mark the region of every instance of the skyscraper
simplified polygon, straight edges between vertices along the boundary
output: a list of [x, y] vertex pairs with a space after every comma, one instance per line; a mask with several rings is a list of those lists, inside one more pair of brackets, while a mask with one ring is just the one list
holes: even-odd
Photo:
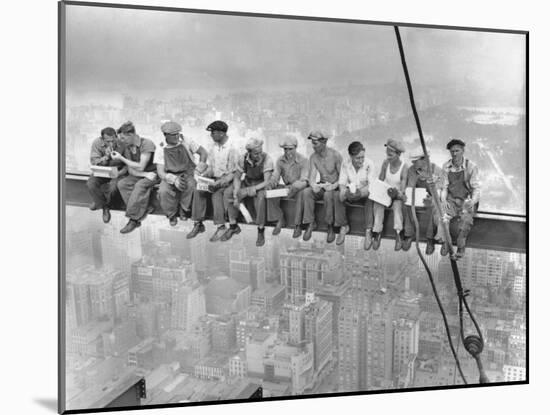
[[394, 331], [393, 332], [394, 341], [393, 348], [393, 374], [394, 378], [398, 377], [402, 371], [409, 363], [411, 356], [418, 356], [419, 336], [419, 324], [418, 320], [401, 319], [393, 322]]

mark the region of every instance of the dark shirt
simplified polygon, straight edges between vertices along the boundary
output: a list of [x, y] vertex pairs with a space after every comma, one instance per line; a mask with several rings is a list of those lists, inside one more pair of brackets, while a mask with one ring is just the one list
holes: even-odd
[[147, 164], [144, 169], [145, 172], [151, 172], [156, 170], [156, 166], [154, 162], [155, 144], [150, 140], [146, 138], [140, 137], [140, 142], [139, 146], [131, 145], [127, 146], [124, 152], [124, 157], [132, 161], [140, 163], [141, 154], [152, 153]]
[[[125, 146], [121, 141], [117, 139], [113, 142], [112, 146], [107, 145], [104, 140], [100, 136], [92, 142], [90, 156], [90, 161], [91, 165], [102, 166], [117, 166], [119, 170], [124, 167], [124, 163], [119, 160], [115, 160], [111, 159], [111, 152], [116, 151], [122, 154], [125, 150]], [[108, 156], [108, 160], [101, 160], [104, 156]]]

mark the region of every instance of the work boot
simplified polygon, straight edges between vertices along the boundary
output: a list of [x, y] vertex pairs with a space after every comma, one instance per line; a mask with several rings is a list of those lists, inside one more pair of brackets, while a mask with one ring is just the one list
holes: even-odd
[[141, 226], [141, 222], [133, 219], [130, 219], [128, 223], [120, 230], [120, 233], [124, 234], [132, 232], [135, 229]]
[[301, 236], [302, 232], [301, 226], [300, 225], [296, 225], [292, 236], [294, 238], [299, 238]]
[[265, 243], [265, 228], [258, 228], [258, 233], [257, 237], [256, 246], [259, 247], [263, 246]]
[[314, 230], [316, 226], [315, 222], [311, 222], [313, 223], [308, 224], [305, 232], [303, 236], [303, 240], [305, 241], [309, 241], [311, 239], [313, 230]]
[[109, 223], [111, 219], [111, 216], [109, 208], [105, 207], [104, 206], [103, 211], [102, 218], [104, 223]]
[[367, 229], [365, 234], [364, 247], [365, 250], [369, 250], [372, 246], [373, 242], [372, 232], [371, 229]]
[[373, 237], [374, 235], [372, 246], [374, 250], [378, 250], [379, 246], [380, 248], [381, 236], [381, 232], [376, 232], [378, 233], [374, 233]]
[[458, 246], [457, 251], [455, 255], [455, 258], [458, 259], [462, 258], [465, 254], [465, 247], [459, 247]]
[[399, 230], [398, 232], [397, 230], [396, 234], [394, 250], [397, 251], [401, 250], [402, 246], [402, 242], [400, 234]]
[[404, 251], [408, 251], [412, 245], [413, 239], [412, 237], [405, 237], [402, 242], [402, 250]]
[[225, 233], [226, 229], [225, 225], [219, 225], [215, 233], [213, 234], [209, 240], [211, 241], [209, 242], [215, 242], [219, 240], [222, 236]]
[[178, 222], [177, 217], [177, 215], [173, 215], [173, 216], [169, 218], [169, 222], [170, 226], [176, 226]]
[[327, 243], [332, 243], [335, 239], [336, 237], [333, 225], [329, 224], [328, 226], [327, 235], [327, 240], [326, 238]]
[[345, 241], [345, 237], [347, 233], [349, 233], [350, 228], [349, 227], [348, 225], [343, 225], [345, 226], [341, 226], [340, 231], [337, 238], [336, 243], [338, 245], [342, 245]]
[[449, 252], [449, 250], [446, 242], [442, 242], [442, 245], [440, 251], [440, 255], [443, 256], [447, 256], [447, 255]]
[[201, 222], [196, 222], [194, 225], [193, 229], [188, 233], [186, 237], [187, 239], [191, 239], [198, 235], [198, 234], [203, 232], [205, 231], [205, 227], [203, 223]]
[[425, 253], [427, 255], [432, 255], [435, 250], [435, 241], [432, 239], [427, 239]]
[[227, 241], [232, 238], [232, 236], [240, 233], [241, 232], [241, 228], [236, 224], [232, 225], [230, 225], [230, 226], [224, 233], [221, 237], [220, 240], [223, 241]]
[[282, 218], [280, 219], [279, 219], [277, 223], [272, 232], [272, 235], [279, 235], [284, 225], [284, 222]]

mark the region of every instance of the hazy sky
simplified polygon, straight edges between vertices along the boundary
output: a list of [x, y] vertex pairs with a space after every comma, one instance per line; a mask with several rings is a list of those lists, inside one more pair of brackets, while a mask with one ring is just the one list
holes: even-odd
[[[393, 27], [389, 26], [301, 21], [290, 20], [91, 7], [68, 5], [67, 10], [67, 90], [70, 95], [109, 90], [115, 93], [173, 89], [202, 89], [221, 90], [264, 87], [277, 88], [298, 85], [330, 85], [350, 82], [365, 83], [403, 82], [403, 77]], [[459, 82], [468, 77], [483, 86], [510, 91], [520, 91], [525, 77], [525, 36], [448, 30], [401, 28], [411, 77], [415, 83]]]

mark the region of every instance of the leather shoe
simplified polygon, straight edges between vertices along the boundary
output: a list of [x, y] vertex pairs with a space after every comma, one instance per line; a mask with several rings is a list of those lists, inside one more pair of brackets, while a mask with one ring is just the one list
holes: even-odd
[[369, 250], [372, 246], [373, 243], [372, 232], [369, 228], [369, 230], [367, 230], [365, 234], [364, 247], [365, 250]]
[[222, 241], [226, 241], [232, 238], [232, 236], [240, 233], [241, 231], [240, 227], [237, 224], [236, 226], [232, 228], [231, 226], [227, 229], [221, 237], [220, 240]]
[[327, 240], [326, 238], [327, 243], [332, 243], [335, 239], [336, 237], [333, 225], [328, 225], [327, 236]]
[[449, 252], [449, 250], [447, 246], [446, 242], [442, 242], [442, 245], [440, 251], [440, 255], [443, 256], [447, 256], [447, 255]]
[[198, 234], [203, 232], [205, 231], [205, 227], [203, 223], [201, 222], [196, 222], [194, 225], [193, 229], [188, 233], [186, 237], [187, 239], [191, 239], [198, 235]]
[[128, 223], [120, 230], [120, 233], [124, 234], [132, 232], [135, 229], [141, 226], [141, 222], [131, 219], [130, 219]]
[[170, 226], [176, 226], [178, 222], [177, 217], [177, 215], [175, 215], [169, 218], [169, 222]]
[[209, 240], [211, 241], [209, 242], [215, 242], [219, 240], [222, 236], [225, 233], [226, 229], [225, 225], [220, 225], [217, 229], [215, 233], [213, 234]]
[[316, 226], [315, 222], [313, 222], [309, 224], [308, 223], [307, 228], [303, 236], [303, 240], [306, 241], [310, 240], [312, 236], [312, 233]]
[[432, 255], [435, 250], [435, 244], [433, 239], [428, 239], [426, 243], [426, 247], [425, 252], [426, 255]]
[[299, 238], [301, 236], [302, 232], [301, 226], [300, 225], [296, 225], [292, 236], [294, 238]]
[[282, 229], [284, 225], [283, 221], [281, 218], [277, 223], [272, 232], [272, 235], [278, 235], [280, 234]]
[[103, 210], [102, 218], [104, 223], [109, 223], [111, 219], [111, 216], [109, 208], [104, 207]]
[[402, 242], [401, 237], [399, 232], [396, 232], [396, 234], [394, 250], [397, 251], [401, 250], [402, 246]]
[[381, 237], [381, 233], [379, 232], [374, 234], [373, 242], [372, 246], [374, 250], [378, 250], [378, 249], [380, 246]]
[[265, 243], [265, 229], [258, 229], [258, 234], [256, 244], [257, 247], [260, 247], [264, 245]]
[[408, 251], [410, 248], [412, 244], [413, 238], [411, 237], [405, 237], [402, 242], [402, 250], [404, 251]]
[[344, 243], [346, 234], [349, 233], [349, 226], [347, 225], [343, 225], [345, 226], [341, 226], [340, 231], [337, 238], [336, 243], [338, 245], [340, 245]]

